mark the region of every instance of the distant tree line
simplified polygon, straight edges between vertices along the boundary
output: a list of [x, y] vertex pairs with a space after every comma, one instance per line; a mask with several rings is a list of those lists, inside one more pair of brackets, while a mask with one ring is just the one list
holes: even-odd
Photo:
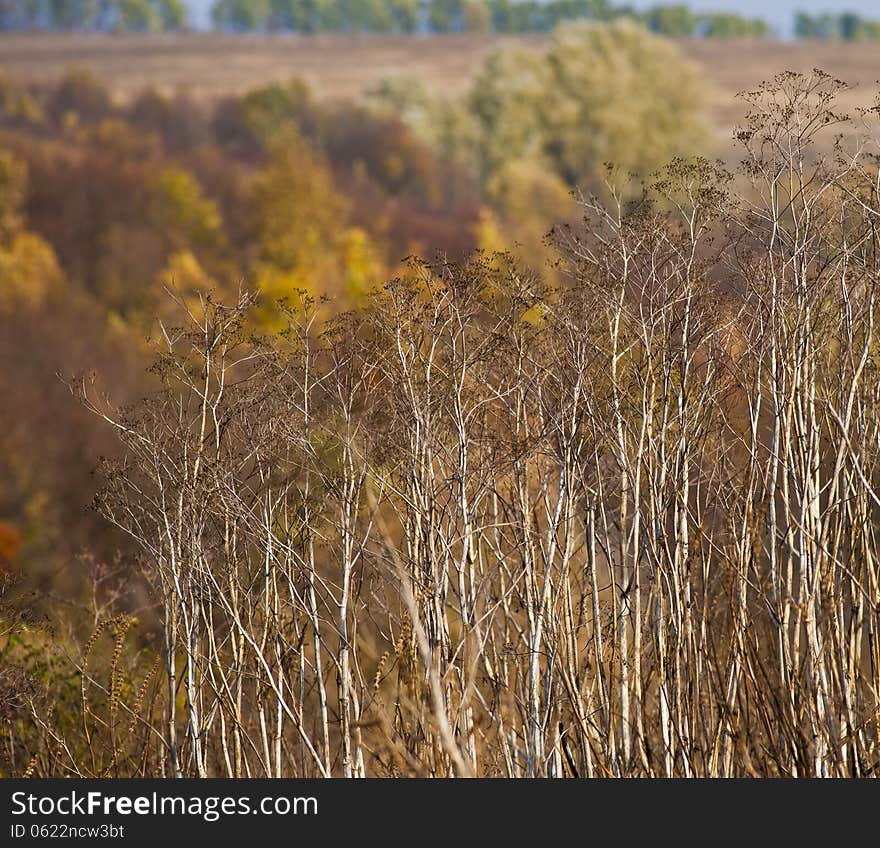
[[54, 30], [147, 32], [171, 31], [185, 28], [187, 20], [187, 10], [183, 0], [0, 0], [0, 31], [31, 30]]
[[803, 12], [798, 12], [795, 17], [795, 36], [799, 38], [852, 41], [863, 40], [880, 40], [880, 20], [870, 20], [852, 12], [845, 12], [837, 14], [827, 13], [813, 15]]
[[[491, 32], [513, 34], [549, 32], [563, 21], [582, 19], [601, 21], [623, 18], [635, 20], [653, 32], [670, 37], [761, 38], [772, 35], [767, 21], [726, 12], [697, 12], [686, 4], [658, 5], [642, 12], [629, 5], [614, 5], [608, 0], [216, 0], [210, 12], [214, 28], [225, 32], [295, 32], [305, 34], [330, 33], [420, 33]], [[0, 31], [33, 30], [64, 30], [148, 33], [181, 30], [188, 26], [185, 0], [0, 0]], [[849, 12], [812, 15], [798, 11], [794, 23], [794, 37], [848, 40], [880, 40], [880, 22]]]
[[[551, 32], [561, 22], [580, 19], [603, 21], [626, 18], [639, 22], [653, 32], [669, 37], [764, 38], [772, 34], [767, 20], [723, 12], [697, 12], [686, 4], [658, 5], [642, 12], [628, 5], [613, 5], [607, 0], [216, 0], [210, 12], [214, 28], [225, 32], [370, 33], [424, 33], [489, 32], [515, 34]], [[0, 0], [0, 32], [22, 30], [63, 30], [148, 33], [181, 30], [189, 25], [185, 0]], [[794, 21], [794, 37], [846, 41], [880, 39], [880, 20], [867, 19], [853, 12], [810, 14], [798, 11]]]
[[642, 13], [636, 13], [622, 9], [620, 13], [634, 16], [647, 26], [651, 31], [667, 36], [690, 37], [744, 38], [762, 38], [770, 35], [770, 27], [765, 20], [758, 18], [748, 18], [734, 13], [714, 12], [697, 12], [685, 4], [656, 6]]
[[[766, 21], [725, 13], [697, 13], [685, 4], [657, 6], [643, 12], [626, 5], [618, 6], [606, 0], [403, 0], [216, 0], [210, 13], [215, 29], [231, 32], [266, 31], [304, 33], [440, 33], [463, 32], [532, 33], [548, 32], [564, 21], [580, 19], [603, 21], [626, 17], [640, 22], [656, 33], [672, 36], [709, 37], [764, 37], [770, 33]], [[187, 10], [184, 0], [0, 0], [0, 31], [33, 30], [58, 30], [136, 32], [176, 31], [187, 27]]]
[[527, 33], [549, 32], [562, 22], [579, 19], [603, 21], [624, 17], [639, 21], [655, 32], [670, 36], [745, 37], [762, 37], [770, 34], [766, 21], [725, 13], [697, 13], [684, 4], [655, 7], [642, 13], [629, 6], [614, 6], [607, 0], [255, 0], [217, 0], [212, 9], [214, 27], [229, 31], [269, 30], [310, 33], [327, 32], [411, 32], [434, 33], [468, 32]]

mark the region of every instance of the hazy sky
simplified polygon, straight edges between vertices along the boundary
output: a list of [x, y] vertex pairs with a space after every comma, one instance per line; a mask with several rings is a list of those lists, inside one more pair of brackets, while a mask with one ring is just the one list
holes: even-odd
[[185, 0], [186, 5], [190, 11], [190, 20], [193, 25], [198, 26], [205, 26], [209, 20], [209, 10], [213, 3], [213, 0]]
[[[685, 0], [694, 9], [708, 11], [731, 11], [764, 18], [785, 33], [790, 32], [794, 11], [801, 10], [813, 13], [824, 11], [852, 11], [876, 18], [880, 18], [880, 0]], [[205, 26], [208, 21], [208, 11], [214, 0], [185, 0], [190, 9], [193, 23], [198, 26]], [[628, 0], [633, 5], [641, 9], [660, 4], [671, 4], [680, 0]], [[624, 5], [623, 0], [617, 5]]]
[[[803, 11], [813, 13], [828, 11], [835, 12], [851, 11], [873, 18], [880, 18], [880, 0], [683, 0], [694, 9], [702, 11], [728, 11], [763, 18], [785, 33], [790, 32], [795, 11]], [[676, 2], [678, 0], [629, 0], [634, 6], [642, 8]]]

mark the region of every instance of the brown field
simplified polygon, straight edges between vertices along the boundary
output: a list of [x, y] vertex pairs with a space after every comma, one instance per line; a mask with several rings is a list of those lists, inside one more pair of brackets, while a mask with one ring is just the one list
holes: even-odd
[[[305, 38], [293, 36], [224, 36], [209, 34], [191, 34], [175, 36], [53, 35], [0, 36], [0, 64], [13, 78], [30, 81], [50, 81], [71, 67], [89, 67], [123, 99], [149, 84], [166, 91], [182, 88], [209, 98], [239, 92], [267, 82], [303, 77], [321, 97], [354, 98], [383, 78], [404, 74], [426, 79], [434, 90], [448, 96], [461, 92], [487, 55], [504, 43], [519, 43], [528, 49], [541, 50], [548, 41], [544, 36], [507, 37], [462, 35], [426, 37], [376, 36], [326, 36]], [[741, 110], [733, 95], [782, 70], [807, 70], [817, 66], [861, 88], [851, 98], [864, 102], [879, 74], [880, 44], [859, 44], [691, 41], [681, 41], [681, 50], [697, 64], [711, 85], [710, 110], [714, 125], [726, 135]]]
[[197, 34], [158, 36], [30, 35], [0, 36], [0, 64], [15, 78], [44, 81], [54, 79], [68, 67], [89, 67], [124, 97], [148, 84], [167, 90], [182, 87], [208, 97], [241, 92], [267, 82], [287, 80], [294, 76], [306, 79], [320, 96], [352, 98], [382, 78], [403, 74], [425, 77], [446, 94], [460, 92], [487, 54], [506, 41], [517, 40], [539, 51], [547, 41], [542, 36], [511, 39], [489, 36], [407, 37], [395, 36], [321, 36], [317, 37]]

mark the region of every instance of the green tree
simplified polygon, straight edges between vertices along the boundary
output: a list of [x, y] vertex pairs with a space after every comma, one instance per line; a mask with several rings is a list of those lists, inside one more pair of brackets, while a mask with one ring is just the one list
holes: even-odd
[[156, 8], [147, 0], [118, 0], [118, 17], [115, 28], [120, 31], [145, 33], [159, 31], [162, 27], [162, 20]]
[[486, 33], [491, 31], [491, 13], [487, 4], [482, 0], [465, 0], [462, 11], [462, 25], [464, 30], [468, 32], [479, 33]]
[[268, 23], [269, 30], [298, 30], [298, 8], [301, 4], [296, 0], [270, 0], [270, 9]]
[[428, 24], [432, 31], [439, 33], [445, 33], [459, 31], [463, 25], [463, 0], [428, 0]]
[[646, 12], [643, 17], [646, 26], [653, 32], [667, 36], [678, 37], [695, 35], [698, 18], [688, 6], [683, 4], [668, 6], [658, 6]]
[[532, 16], [533, 10], [531, 4], [522, 2], [518, 0], [491, 0], [491, 14], [494, 31], [512, 33], [521, 33], [530, 31], [532, 27]]
[[550, 92], [552, 68], [546, 59], [516, 46], [497, 52], [490, 57], [474, 81], [468, 99], [469, 109], [479, 129], [478, 154], [478, 166], [483, 177], [487, 177], [509, 160], [542, 157], [546, 144], [546, 129], [542, 116], [542, 103]]
[[795, 14], [794, 23], [794, 34], [796, 38], [810, 38], [815, 37], [815, 25], [812, 16], [804, 12], [800, 11]]
[[393, 23], [395, 29], [401, 32], [409, 33], [413, 32], [417, 29], [419, 20], [419, 0], [388, 0], [388, 4]]
[[880, 21], [863, 19], [860, 22], [855, 35], [855, 40], [868, 41], [873, 41], [880, 40]]
[[712, 38], [765, 38], [769, 33], [769, 27], [766, 21], [759, 19], [750, 19], [739, 15], [726, 13], [712, 13], [701, 15], [699, 19], [699, 28], [702, 35]]
[[799, 38], [813, 38], [826, 40], [840, 37], [840, 20], [838, 16], [828, 13], [812, 16], [803, 12], [797, 12], [795, 18], [794, 35]]
[[547, 148], [562, 178], [573, 184], [594, 178], [605, 163], [613, 161], [621, 168], [644, 176], [672, 158], [702, 149], [707, 137], [699, 116], [703, 100], [698, 74], [673, 45], [625, 21], [604, 25], [581, 23], [560, 27], [546, 60], [550, 69], [550, 83], [543, 107]]
[[98, 10], [97, 0], [48, 0], [47, 14], [51, 27], [61, 29], [80, 29], [87, 28], [93, 24], [96, 18]]
[[846, 41], [850, 41], [855, 39], [861, 20], [860, 15], [849, 12], [845, 12], [838, 15], [835, 27], [840, 38]]
[[706, 136], [700, 117], [702, 91], [696, 71], [683, 59], [674, 45], [629, 22], [620, 21], [609, 24], [575, 22], [559, 27], [545, 56], [514, 49], [503, 50], [491, 57], [475, 81], [467, 102], [479, 128], [478, 157], [481, 173], [486, 178], [512, 159], [541, 159], [570, 185], [595, 180], [605, 162], [614, 161], [624, 170], [646, 175], [672, 157], [701, 148]]
[[267, 28], [270, 18], [270, 0], [217, 0], [211, 11], [212, 19], [216, 27], [227, 30], [238, 31], [263, 30]]
[[185, 3], [181, 0], [157, 0], [156, 7], [161, 23], [162, 29], [166, 31], [172, 31], [181, 29], [185, 27], [187, 22], [187, 11]]

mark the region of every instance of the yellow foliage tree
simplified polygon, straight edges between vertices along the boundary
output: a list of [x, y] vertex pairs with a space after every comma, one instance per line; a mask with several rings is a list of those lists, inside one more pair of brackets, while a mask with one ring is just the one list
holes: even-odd
[[4, 311], [17, 307], [35, 308], [40, 306], [53, 289], [61, 284], [62, 276], [55, 254], [50, 245], [36, 234], [21, 232], [14, 235], [7, 245], [0, 246], [0, 310]]
[[19, 229], [21, 222], [19, 212], [27, 191], [27, 169], [25, 164], [17, 159], [8, 151], [0, 150], [0, 240], [7, 237]]
[[489, 252], [506, 251], [523, 263], [532, 267], [545, 266], [542, 270], [549, 274], [549, 265], [558, 254], [545, 238], [554, 224], [576, 219], [577, 208], [569, 190], [561, 178], [541, 161], [528, 159], [516, 159], [503, 164], [489, 180], [486, 189], [493, 210], [483, 209], [479, 215], [475, 233], [479, 248]]
[[331, 176], [325, 165], [292, 127], [277, 136], [270, 146], [268, 165], [255, 177], [254, 187], [258, 233], [259, 261], [284, 269], [313, 264], [317, 256], [333, 244], [348, 214], [347, 205], [334, 188]]
[[54, 287], [60, 285], [62, 275], [54, 251], [46, 241], [37, 235], [24, 230], [20, 209], [27, 195], [27, 168], [8, 152], [0, 150], [0, 311], [8, 311], [18, 307], [35, 308], [41, 305]]
[[213, 201], [205, 197], [201, 186], [194, 176], [184, 169], [172, 166], [163, 170], [159, 178], [158, 215], [168, 239], [178, 250], [185, 245], [198, 247], [215, 245], [222, 235], [222, 220], [219, 210]]
[[24, 88], [11, 81], [5, 72], [0, 69], [0, 116], [10, 121], [38, 125], [45, 121], [45, 114], [37, 99]]
[[252, 273], [264, 301], [258, 317], [265, 329], [277, 329], [282, 319], [273, 304], [301, 289], [317, 296], [330, 295], [338, 307], [352, 304], [386, 275], [381, 253], [365, 231], [349, 223], [349, 205], [337, 191], [327, 166], [292, 127], [277, 135], [270, 147], [268, 164], [255, 177], [254, 186], [257, 232], [257, 254]]
[[[171, 254], [157, 281], [155, 292], [147, 306], [151, 319], [155, 316], [162, 318], [179, 315], [179, 307], [175, 304], [174, 298], [196, 309], [199, 298], [217, 291], [219, 287], [217, 280], [206, 271], [193, 252], [184, 249]], [[167, 291], [173, 292], [174, 299], [168, 298]]]
[[358, 227], [350, 227], [343, 232], [339, 241], [341, 268], [344, 291], [346, 297], [357, 300], [371, 290], [386, 275], [386, 268], [376, 247], [365, 230]]
[[505, 234], [503, 226], [497, 214], [490, 207], [482, 207], [479, 212], [474, 227], [474, 234], [477, 248], [488, 253], [498, 253], [508, 251], [510, 247], [509, 239]]

